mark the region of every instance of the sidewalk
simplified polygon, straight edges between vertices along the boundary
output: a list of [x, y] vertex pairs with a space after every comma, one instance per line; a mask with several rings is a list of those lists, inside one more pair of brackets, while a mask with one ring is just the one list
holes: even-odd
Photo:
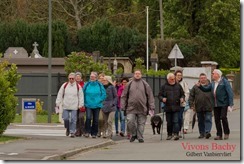
[[[1, 144], [0, 149], [0, 159], [3, 160], [64, 160], [71, 156], [81, 152], [90, 150], [95, 148], [106, 147], [106, 146], [118, 143], [129, 142], [125, 137], [115, 136], [111, 139], [95, 138], [97, 139], [81, 137], [72, 138], [65, 136], [65, 130], [62, 124], [41, 124], [31, 125], [15, 124], [11, 124], [5, 132], [4, 135], [17, 136], [23, 137], [23, 139], [7, 143]], [[153, 138], [159, 140], [161, 136], [157, 135], [158, 136], [152, 135], [150, 122], [150, 118], [148, 115], [147, 123], [145, 129], [145, 140], [153, 142]], [[234, 99], [234, 110], [240, 110], [240, 99]], [[165, 136], [166, 128], [165, 119], [164, 121], [164, 128], [163, 133]], [[235, 125], [235, 131], [239, 129], [240, 125]], [[194, 131], [198, 131], [195, 125]], [[215, 127], [214, 122], [213, 125]]]
[[8, 127], [4, 135], [19, 136], [23, 137], [23, 139], [3, 144], [1, 144], [0, 149], [0, 159], [3, 160], [62, 160], [77, 153], [90, 150], [95, 148], [102, 147], [110, 145], [115, 144], [115, 142], [109, 139], [98, 138], [94, 139], [93, 138], [77, 137], [73, 138], [65, 136], [65, 130], [62, 124], [58, 124], [52, 125], [48, 124], [36, 125], [31, 125], [13, 124]]

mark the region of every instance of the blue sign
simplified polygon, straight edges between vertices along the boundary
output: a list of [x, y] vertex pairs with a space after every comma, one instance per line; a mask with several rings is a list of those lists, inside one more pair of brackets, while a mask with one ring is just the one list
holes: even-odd
[[34, 101], [25, 101], [24, 104], [24, 109], [33, 110], [34, 109], [35, 111], [36, 107], [36, 102]]

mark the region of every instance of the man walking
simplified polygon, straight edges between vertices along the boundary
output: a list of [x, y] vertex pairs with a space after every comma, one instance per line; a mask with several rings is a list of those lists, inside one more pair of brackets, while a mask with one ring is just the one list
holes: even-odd
[[165, 104], [164, 110], [166, 113], [167, 129], [168, 137], [167, 135], [167, 140], [171, 140], [172, 138], [175, 140], [179, 140], [179, 133], [180, 129], [179, 124], [179, 115], [181, 108], [181, 103], [183, 103], [185, 97], [184, 92], [180, 84], [178, 83], [176, 83], [175, 75], [172, 73], [168, 73], [167, 76], [167, 82], [163, 85], [162, 86], [158, 95], [159, 99], [159, 100]]
[[[195, 108], [196, 113], [197, 111], [198, 125], [200, 135], [198, 138], [200, 139], [205, 137], [207, 139], [211, 137], [212, 120], [212, 113], [213, 105], [212, 94], [209, 90], [209, 92], [205, 92], [201, 91], [196, 85], [191, 89], [189, 99], [190, 110]], [[201, 73], [199, 77], [199, 81], [200, 85], [205, 86], [209, 85], [210, 81], [207, 78], [206, 74], [202, 73]]]
[[57, 107], [61, 104], [63, 108], [63, 113], [64, 125], [66, 129], [66, 136], [69, 136], [70, 133], [72, 138], [75, 137], [76, 128], [77, 114], [77, 110], [83, 107], [84, 105], [84, 101], [83, 92], [79, 84], [76, 83], [75, 78], [75, 73], [70, 73], [68, 77], [69, 81], [64, 83], [61, 87], [58, 93], [56, 101], [56, 107]]
[[233, 92], [231, 87], [229, 83], [226, 78], [222, 77], [222, 72], [218, 69], [214, 69], [212, 73], [212, 77], [213, 81], [211, 84], [206, 87], [204, 87], [201, 85], [199, 86], [201, 90], [206, 91], [211, 91], [214, 101], [214, 115], [215, 123], [217, 131], [217, 136], [213, 139], [216, 140], [222, 140], [223, 138], [223, 129], [224, 131], [224, 138], [225, 140], [229, 139], [230, 130], [229, 127], [227, 116], [227, 110], [232, 111], [234, 103], [233, 102]]
[[127, 124], [128, 132], [133, 136], [130, 138], [130, 142], [134, 142], [136, 138], [141, 143], [145, 142], [144, 141], [143, 136], [145, 124], [147, 119], [148, 112], [149, 110], [153, 110], [155, 109], [154, 98], [152, 91], [149, 85], [146, 81], [142, 79], [142, 75], [141, 70], [135, 70], [133, 79], [126, 85], [121, 97], [121, 106], [122, 110], [126, 110], [127, 116]]

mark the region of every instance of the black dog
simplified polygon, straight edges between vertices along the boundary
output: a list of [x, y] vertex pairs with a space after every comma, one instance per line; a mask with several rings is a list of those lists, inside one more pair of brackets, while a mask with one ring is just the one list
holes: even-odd
[[156, 115], [155, 115], [151, 117], [151, 124], [154, 136], [155, 134], [155, 127], [156, 129], [158, 134], [160, 134], [161, 127], [162, 123], [162, 120], [160, 116]]

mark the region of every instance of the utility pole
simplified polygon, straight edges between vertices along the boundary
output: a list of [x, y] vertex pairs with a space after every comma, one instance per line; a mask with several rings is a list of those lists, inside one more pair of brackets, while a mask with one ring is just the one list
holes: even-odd
[[52, 53], [51, 55], [52, 51], [52, 0], [49, 0], [49, 14], [48, 31], [48, 123], [51, 123], [52, 104], [52, 83], [51, 68], [52, 64], [51, 66]]
[[146, 23], [147, 21], [146, 26], [147, 27], [146, 34], [147, 38], [146, 43], [146, 47], [147, 45], [146, 50], [146, 68], [148, 72], [149, 62], [149, 42], [148, 44], [149, 40], [149, 14], [148, 10], [149, 6], [146, 6], [146, 16], [147, 14], [146, 19]]
[[163, 27], [163, 15], [162, 4], [162, 0], [159, 0], [160, 14], [160, 23], [161, 35], [161, 39], [164, 40], [164, 36]]

